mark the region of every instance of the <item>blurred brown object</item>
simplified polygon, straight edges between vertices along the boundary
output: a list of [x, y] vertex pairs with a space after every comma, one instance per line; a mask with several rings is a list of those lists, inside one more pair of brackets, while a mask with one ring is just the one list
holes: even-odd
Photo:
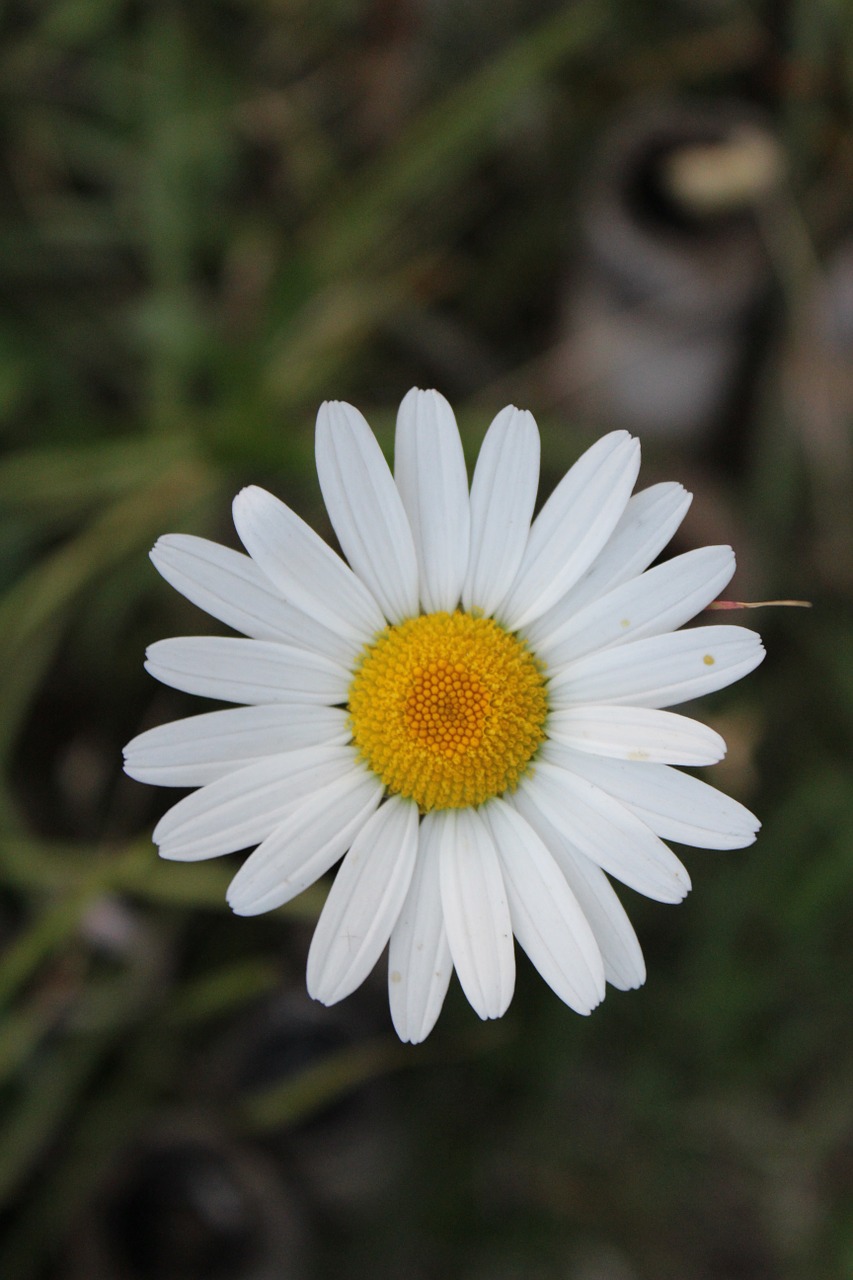
[[310, 1274], [308, 1230], [304, 1209], [282, 1179], [272, 1162], [254, 1146], [237, 1142], [197, 1116], [163, 1114], [119, 1158], [97, 1206], [75, 1234], [64, 1273], [71, 1280], [92, 1280], [96, 1277], [125, 1280], [298, 1280]]
[[580, 246], [567, 287], [564, 321], [565, 336], [552, 367], [556, 398], [566, 407], [600, 424], [698, 444], [720, 423], [741, 371], [750, 323], [767, 289], [771, 273], [755, 210], [785, 178], [782, 151], [764, 120], [750, 108], [732, 101], [692, 102], [635, 105], [615, 121], [604, 139], [579, 211]]
[[828, 586], [853, 591], [853, 399], [853, 240], [847, 240], [834, 250], [822, 271], [817, 268], [787, 358], [782, 362], [786, 405], [813, 481], [814, 495], [813, 510], [817, 541], [814, 559]]

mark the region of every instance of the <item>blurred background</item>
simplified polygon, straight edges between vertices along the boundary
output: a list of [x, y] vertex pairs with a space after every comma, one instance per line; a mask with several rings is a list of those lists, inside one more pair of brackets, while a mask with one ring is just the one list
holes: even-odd
[[[328, 0], [9, 0], [0, 7], [0, 683], [0, 1277], [11, 1280], [309, 1280], [330, 1275], [499, 1280], [848, 1280], [853, 1273], [853, 927], [853, 723], [851, 429], [853, 402], [853, 7], [839, 0]], [[338, 1009], [322, 1010], [304, 996], [304, 962], [322, 888], [266, 918], [236, 920], [223, 901], [236, 861], [160, 865], [149, 832], [175, 794], [134, 784], [120, 773], [120, 746], [140, 730], [202, 708], [142, 673], [146, 642], [216, 628], [159, 580], [146, 555], [157, 534], [185, 530], [235, 545], [229, 499], [246, 482], [266, 484], [330, 537], [312, 464], [313, 417], [325, 397], [355, 402], [390, 446], [397, 403], [411, 385], [439, 387], [455, 406], [471, 461], [490, 418], [509, 401], [534, 411], [543, 433], [543, 493], [602, 430], [625, 426], [643, 439], [643, 483], [678, 478], [697, 494], [675, 548], [730, 541], [740, 557], [733, 598], [807, 597], [816, 607], [726, 616], [762, 630], [769, 658], [750, 680], [703, 703], [702, 715], [727, 737], [730, 755], [709, 776], [765, 820], [757, 845], [739, 853], [684, 852], [695, 890], [678, 910], [621, 892], [647, 954], [649, 982], [582, 1020], [563, 1007], [520, 958], [517, 996], [503, 1021], [480, 1025], [455, 986], [426, 1046], [400, 1047], [390, 1029], [382, 972]]]

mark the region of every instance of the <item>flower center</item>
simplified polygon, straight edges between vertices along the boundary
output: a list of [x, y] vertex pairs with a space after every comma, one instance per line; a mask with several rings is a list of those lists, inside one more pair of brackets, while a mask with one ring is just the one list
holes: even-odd
[[475, 806], [516, 787], [544, 738], [544, 725], [548, 710], [545, 677], [526, 645], [491, 619], [460, 613], [441, 612], [413, 618], [384, 630], [364, 650], [350, 688], [349, 703], [353, 739], [362, 757], [392, 793], [415, 799], [422, 811]]

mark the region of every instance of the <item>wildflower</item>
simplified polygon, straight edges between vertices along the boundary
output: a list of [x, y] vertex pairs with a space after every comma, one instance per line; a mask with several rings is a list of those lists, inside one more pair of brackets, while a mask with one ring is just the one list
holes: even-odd
[[199, 788], [168, 811], [153, 832], [163, 857], [190, 862], [256, 846], [230, 884], [228, 902], [242, 916], [269, 911], [295, 897], [343, 858], [309, 947], [307, 974], [309, 994], [330, 1005], [358, 988], [389, 944], [389, 990], [392, 1019], [402, 1040], [421, 1042], [436, 1023], [453, 969], [479, 1017], [498, 1018], [510, 1003], [515, 978], [514, 937], [558, 997], [585, 1015], [603, 999], [606, 981], [625, 990], [642, 984], [646, 972], [636, 936], [608, 876], [662, 902], [678, 902], [690, 888], [688, 873], [664, 840], [724, 850], [752, 844], [759, 824], [743, 806], [673, 765], [709, 765], [724, 756], [725, 743], [713, 729], [663, 709], [721, 688], [750, 672], [765, 655], [756, 633], [727, 624], [677, 630], [715, 599], [734, 573], [730, 547], [702, 547], [648, 568], [673, 535], [691, 502], [681, 485], [663, 482], [630, 496], [639, 470], [639, 444], [622, 430], [607, 435], [582, 455], [532, 520], [539, 473], [539, 435], [531, 414], [509, 407], [498, 414], [484, 439], [470, 488], [452, 408], [437, 392], [410, 391], [399, 409], [393, 476], [362, 414], [346, 403], [325, 403], [317, 416], [316, 456], [322, 495], [348, 565], [291, 510], [261, 488], [245, 488], [234, 501], [234, 522], [248, 556], [187, 534], [162, 537], [152, 552], [153, 563], [174, 588], [245, 638], [180, 637], [151, 645], [146, 668], [160, 681], [190, 693], [243, 705], [163, 725], [136, 738], [126, 749], [126, 771], [143, 782]]

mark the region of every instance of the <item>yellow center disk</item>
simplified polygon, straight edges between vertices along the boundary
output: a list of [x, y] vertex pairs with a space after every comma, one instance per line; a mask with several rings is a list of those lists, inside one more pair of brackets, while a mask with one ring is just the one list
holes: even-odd
[[384, 630], [364, 651], [350, 688], [349, 705], [353, 738], [364, 760], [391, 792], [415, 799], [422, 811], [475, 806], [515, 788], [542, 741], [548, 708], [544, 673], [523, 642], [488, 618], [442, 612], [413, 618]]

